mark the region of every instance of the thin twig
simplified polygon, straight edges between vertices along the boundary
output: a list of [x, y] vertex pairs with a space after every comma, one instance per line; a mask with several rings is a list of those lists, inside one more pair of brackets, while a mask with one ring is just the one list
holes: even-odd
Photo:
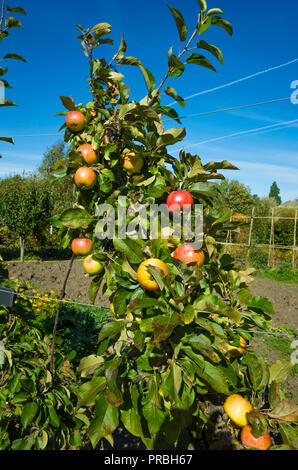
[[50, 361], [50, 371], [53, 376], [54, 368], [53, 366], [54, 358], [55, 340], [57, 327], [59, 318], [59, 316], [62, 304], [61, 300], [62, 301], [65, 295], [66, 285], [70, 274], [74, 259], [75, 259], [75, 255], [73, 254], [69, 264], [68, 268], [63, 284], [59, 299], [60, 301], [58, 305], [57, 311], [54, 324], [53, 333], [51, 352]]

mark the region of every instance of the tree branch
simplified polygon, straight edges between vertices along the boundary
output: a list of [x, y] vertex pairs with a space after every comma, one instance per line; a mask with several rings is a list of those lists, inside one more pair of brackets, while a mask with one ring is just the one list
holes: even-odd
[[65, 294], [66, 285], [70, 274], [74, 259], [75, 259], [75, 255], [73, 254], [69, 264], [68, 268], [63, 284], [59, 299], [59, 302], [55, 319], [53, 331], [52, 345], [51, 349], [50, 364], [50, 371], [52, 376], [53, 376], [54, 368], [53, 364], [54, 360], [54, 355], [55, 343], [56, 333], [59, 317], [60, 312], [63, 298], [64, 298]]
[[[162, 87], [167, 79], [170, 75], [174, 68], [174, 66], [173, 66], [169, 68], [167, 73], [161, 82], [156, 91], [154, 95], [148, 104], [148, 106], [152, 106], [156, 98], [160, 93], [159, 92]], [[184, 54], [184, 53], [188, 51], [188, 47], [191, 43], [195, 36], [197, 32], [197, 28], [196, 27], [190, 38], [188, 42], [182, 51], [178, 53], [178, 54], [177, 58], [180, 59]], [[179, 48], [180, 50], [180, 45]]]

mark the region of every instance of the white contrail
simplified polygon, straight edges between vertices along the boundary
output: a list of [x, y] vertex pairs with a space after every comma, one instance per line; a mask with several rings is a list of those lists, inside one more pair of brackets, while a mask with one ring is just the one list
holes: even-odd
[[227, 138], [249, 134], [262, 133], [262, 131], [266, 132], [266, 130], [273, 130], [271, 131], [282, 129], [285, 127], [290, 126], [295, 123], [298, 122], [298, 118], [294, 120], [290, 121], [283, 121], [275, 124], [262, 127], [239, 132], [219, 137], [200, 142], [191, 145], [187, 147], [185, 147], [185, 149], [200, 145], [201, 145], [217, 141], [226, 139]]
[[[228, 87], [233, 85], [250, 79], [264, 74], [284, 67], [292, 64], [298, 62], [298, 58], [292, 60], [277, 66], [271, 67], [266, 69], [233, 81], [220, 86], [202, 91], [186, 97], [184, 100], [190, 99], [194, 97], [209, 93], [215, 91]], [[170, 106], [174, 104], [177, 104], [177, 102], [173, 102], [168, 105]]]

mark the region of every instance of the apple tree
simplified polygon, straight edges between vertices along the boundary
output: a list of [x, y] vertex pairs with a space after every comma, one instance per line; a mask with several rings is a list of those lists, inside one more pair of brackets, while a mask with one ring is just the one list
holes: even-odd
[[37, 238], [41, 238], [44, 227], [48, 224], [51, 213], [51, 196], [47, 185], [42, 183], [32, 176], [27, 178], [17, 175], [0, 181], [0, 219], [8, 228], [11, 234], [19, 239], [20, 253], [20, 260], [24, 262], [25, 243], [27, 237], [33, 235]]
[[[281, 394], [280, 385], [293, 368], [292, 364], [275, 364], [270, 368], [250, 345], [254, 329], [269, 330], [274, 309], [270, 302], [262, 297], [253, 297], [249, 289], [252, 270], [242, 271], [231, 256], [223, 253], [216, 242], [218, 232], [237, 229], [237, 222], [230, 222], [232, 210], [222, 211], [214, 207], [221, 193], [217, 181], [224, 179], [221, 170], [237, 168], [227, 161], [204, 163], [200, 157], [181, 150], [179, 158], [173, 158], [169, 147], [183, 140], [186, 133], [176, 110], [162, 103], [162, 94], [175, 100], [183, 109], [186, 101], [167, 82], [183, 75], [185, 68], [197, 66], [215, 70], [212, 58], [222, 64], [224, 55], [218, 47], [202, 39], [204, 32], [218, 26], [232, 36], [232, 27], [219, 8], [208, 9], [206, 0], [198, 0], [200, 9], [194, 29], [190, 34], [181, 12], [175, 8], [169, 7], [178, 30], [179, 42], [177, 50], [170, 46], [164, 78], [158, 86], [152, 73], [136, 58], [126, 54], [127, 46], [123, 35], [119, 47], [110, 60], [95, 58], [95, 50], [103, 44], [113, 44], [110, 24], [100, 23], [88, 30], [78, 25], [79, 37], [90, 66], [89, 81], [93, 98], [86, 105], [76, 104], [72, 98], [60, 97], [67, 110], [58, 114], [66, 116], [65, 141], [72, 145], [66, 164], [57, 164], [52, 176], [60, 180], [72, 174], [77, 190], [76, 204], [52, 220], [61, 231], [61, 243], [65, 248], [77, 237], [92, 239], [93, 245], [91, 257], [104, 267], [98, 274], [91, 275], [89, 294], [91, 301], [95, 301], [100, 285], [111, 303], [111, 316], [100, 332], [96, 354], [83, 358], [77, 370], [85, 381], [78, 393], [78, 409], [90, 409], [94, 417], [88, 428], [88, 435], [94, 447], [104, 438], [113, 445], [113, 433], [120, 424], [143, 441], [147, 449], [177, 449], [198, 448], [203, 441], [209, 449], [214, 433], [214, 423], [211, 418], [213, 406], [221, 406], [229, 395], [240, 393], [252, 402], [253, 408], [249, 415], [254, 434], [264, 434], [266, 428], [282, 433], [285, 448], [293, 446], [291, 422], [297, 417], [297, 406]], [[176, 192], [188, 192], [195, 204], [202, 204], [204, 215], [203, 265], [195, 259], [188, 263], [174, 255], [177, 247], [191, 242], [188, 238], [150, 238], [119, 235], [121, 224], [116, 212], [125, 195], [129, 207], [166, 203], [169, 196]], [[130, 98], [130, 88], [124, 84], [123, 64], [139, 68], [145, 82], [146, 96], [139, 101]], [[98, 207], [107, 203], [115, 209], [115, 232], [112, 238], [101, 239], [102, 223], [98, 216]], [[88, 144], [98, 156], [95, 163], [89, 164], [78, 148]], [[127, 212], [125, 223], [135, 222], [137, 214]], [[238, 429], [230, 425], [230, 434], [238, 436]], [[165, 128], [166, 119], [173, 120], [173, 127]]]

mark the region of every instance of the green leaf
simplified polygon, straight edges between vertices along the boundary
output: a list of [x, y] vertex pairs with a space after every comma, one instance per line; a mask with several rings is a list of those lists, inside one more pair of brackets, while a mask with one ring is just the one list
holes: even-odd
[[103, 364], [104, 360], [102, 356], [91, 355], [81, 359], [81, 360], [78, 367], [77, 372], [80, 373], [81, 377], [86, 377], [91, 374]]
[[114, 407], [119, 407], [123, 403], [123, 399], [122, 394], [119, 389], [117, 383], [117, 377], [121, 359], [116, 356], [105, 370], [105, 374], [107, 383], [107, 388], [105, 393], [105, 397], [108, 402]]
[[4, 68], [0, 67], [0, 76], [4, 76], [8, 71], [8, 68], [2, 69]]
[[184, 128], [173, 128], [168, 130], [157, 139], [157, 146], [160, 147], [164, 146], [173, 145], [178, 142], [184, 139], [186, 132]]
[[167, 186], [167, 184], [165, 178], [159, 175], [158, 175], [154, 183], [155, 184], [150, 185], [150, 186], [147, 191], [146, 194], [147, 197], [151, 197], [158, 198], [162, 197]]
[[207, 13], [207, 16], [211, 16], [217, 14], [224, 14], [224, 13], [221, 9], [217, 8], [212, 8], [214, 9], [210, 9]]
[[252, 353], [246, 353], [244, 357], [244, 362], [248, 367], [249, 378], [252, 386], [255, 391], [264, 390], [268, 386], [269, 378], [269, 369], [266, 363], [261, 357], [256, 355]]
[[198, 0], [198, 2], [202, 12], [205, 12], [207, 9], [207, 1], [205, 0]]
[[258, 438], [262, 436], [267, 432], [268, 428], [267, 420], [263, 414], [257, 410], [252, 410], [251, 412], [247, 413], [247, 418], [248, 422], [252, 425], [252, 433], [254, 437]]
[[207, 58], [200, 54], [196, 53], [192, 53], [187, 57], [186, 62], [189, 64], [193, 64], [205, 67], [216, 72], [216, 70], [212, 64]]
[[109, 404], [105, 398], [104, 394], [100, 394], [96, 401], [95, 413], [95, 418], [90, 425], [87, 432], [94, 449], [100, 440], [100, 439], [105, 438], [113, 445], [113, 441], [112, 434], [118, 426], [119, 422], [119, 413], [117, 408]]
[[247, 305], [249, 302], [252, 296], [251, 292], [247, 289], [245, 288], [241, 288], [237, 293], [237, 295], [239, 299], [242, 304]]
[[115, 320], [109, 322], [104, 325], [100, 331], [98, 338], [98, 341], [102, 341], [106, 338], [111, 337], [113, 337], [120, 333], [127, 323], [127, 321], [125, 320]]
[[33, 436], [26, 436], [25, 438], [21, 439], [17, 439], [12, 442], [11, 447], [12, 450], [30, 450], [32, 447], [34, 443]]
[[146, 84], [148, 96], [149, 94], [150, 96], [155, 88], [155, 80], [154, 76], [150, 70], [146, 68], [141, 64], [138, 65], [138, 66], [141, 71], [144, 78]]
[[[91, 282], [89, 286], [89, 297], [90, 301], [94, 303], [100, 287], [102, 280], [102, 276], [96, 276]], [[102, 271], [102, 274], [104, 274], [104, 271]]]
[[124, 39], [124, 35], [122, 33], [122, 36], [120, 44], [118, 51], [116, 55], [117, 59], [119, 60], [123, 58], [125, 53], [126, 53], [127, 47], [126, 43]]
[[204, 169], [208, 171], [212, 171], [220, 169], [233, 170], [239, 170], [239, 169], [228, 161], [226, 160], [224, 160], [220, 162], [210, 162], [205, 165], [204, 164]]
[[213, 197], [218, 195], [218, 192], [217, 187], [215, 184], [206, 182], [198, 182], [200, 183], [195, 183], [190, 186], [189, 188], [189, 192], [205, 196], [208, 196]]
[[131, 291], [128, 290], [123, 288], [119, 288], [116, 292], [113, 297], [113, 302], [114, 310], [117, 316], [123, 316], [125, 313], [127, 309], [127, 300], [131, 295]]
[[289, 425], [285, 424], [279, 424], [279, 429], [283, 442], [289, 446], [291, 448], [298, 449], [298, 441], [297, 428], [296, 430]]
[[206, 16], [202, 21], [201, 15], [200, 17], [199, 15], [199, 20], [197, 26], [197, 31], [199, 35], [200, 35], [206, 31], [211, 25], [211, 17]]
[[136, 58], [131, 56], [127, 56], [119, 60], [118, 63], [120, 65], [125, 65], [138, 66], [142, 65], [141, 61], [140, 60]]
[[212, 16], [211, 19], [211, 24], [214, 25], [218, 26], [222, 28], [231, 36], [233, 35], [233, 28], [230, 22], [218, 16]]
[[94, 34], [95, 39], [99, 40], [98, 39], [103, 36], [110, 33], [111, 31], [111, 25], [107, 23], [98, 23], [100, 24], [96, 24], [91, 30]]
[[160, 113], [161, 113], [175, 120], [180, 124], [181, 124], [181, 122], [179, 118], [179, 116], [175, 109], [174, 109], [169, 106], [162, 105], [157, 108], [157, 112]]
[[151, 435], [158, 434], [168, 415], [166, 412], [161, 410], [150, 401], [147, 401], [143, 407], [143, 414], [147, 422], [148, 428]]
[[27, 61], [21, 56], [17, 54], [11, 53], [9, 53], [5, 55], [3, 59], [12, 59], [19, 60], [25, 62]]
[[50, 422], [54, 427], [59, 428], [60, 426], [60, 420], [53, 406], [51, 405], [47, 405], [49, 417], [50, 418]]
[[171, 47], [168, 52], [168, 58], [169, 76], [172, 77], [178, 77], [182, 75], [185, 69], [183, 62], [182, 62], [174, 55], [173, 54], [173, 47]]
[[296, 423], [298, 422], [298, 406], [294, 401], [289, 399], [284, 399], [286, 400], [283, 400], [275, 406], [269, 414], [270, 417], [276, 419], [283, 421], [286, 421]]
[[75, 229], [83, 227], [88, 227], [91, 222], [93, 221], [93, 217], [84, 209], [76, 208], [72, 208], [74, 209], [68, 209], [63, 212], [60, 217], [60, 222], [65, 226], [69, 228]]
[[222, 66], [223, 64], [223, 54], [222, 52], [217, 46], [210, 44], [207, 42], [203, 40], [199, 40], [196, 47], [206, 50], [216, 57], [221, 64]]
[[273, 363], [269, 368], [269, 384], [270, 384], [274, 381], [278, 383], [284, 383], [292, 371], [294, 366], [291, 362], [284, 359], [285, 360], [278, 360]]
[[0, 137], [0, 141], [9, 142], [7, 143], [15, 144], [12, 138], [8, 137]]
[[29, 402], [24, 405], [21, 416], [21, 421], [23, 425], [24, 428], [26, 429], [29, 423], [30, 424], [32, 422], [38, 410], [38, 406], [36, 402]]
[[166, 390], [173, 401], [173, 402], [177, 402], [179, 398], [179, 393], [182, 383], [182, 370], [177, 363], [173, 360], [171, 360], [170, 365], [169, 373], [166, 378], [164, 383]]
[[131, 311], [140, 310], [144, 308], [153, 307], [159, 304], [159, 302], [157, 299], [149, 298], [139, 298], [132, 300], [129, 304], [128, 309]]
[[256, 297], [252, 297], [249, 302], [248, 304], [248, 308], [249, 307], [260, 309], [266, 312], [267, 313], [271, 314], [275, 313], [275, 310], [272, 304], [269, 300], [269, 299], [262, 297], [258, 296]]
[[201, 336], [192, 336], [188, 341], [192, 348], [199, 352], [208, 358], [213, 362], [218, 363], [216, 362], [221, 362], [218, 356], [215, 352], [213, 348], [209, 342], [200, 335]]
[[176, 91], [173, 87], [167, 86], [164, 91], [165, 91], [165, 94], [171, 97], [178, 102], [181, 106], [183, 108], [185, 107], [186, 103], [184, 99], [178, 95]]
[[113, 242], [115, 249], [125, 254], [130, 262], [133, 264], [139, 264], [144, 260], [144, 256], [142, 250], [136, 241], [128, 238], [124, 239], [118, 239], [114, 238]]
[[9, 29], [11, 28], [18, 27], [22, 27], [22, 25], [20, 21], [17, 18], [13, 17], [7, 17], [5, 20], [5, 28]]
[[93, 405], [99, 392], [103, 391], [106, 386], [106, 381], [105, 377], [93, 377], [92, 380], [81, 385], [77, 391], [78, 401], [77, 407], [86, 406], [88, 407]]
[[225, 376], [223, 372], [216, 366], [206, 361], [205, 363], [204, 370], [199, 373], [199, 376], [209, 384], [213, 389], [219, 393], [222, 393], [228, 395], [229, 393], [229, 389], [227, 381]]
[[172, 14], [177, 27], [180, 39], [182, 42], [185, 41], [188, 33], [188, 30], [184, 19], [183, 16], [179, 10], [173, 7], [170, 7], [167, 3], [167, 5], [170, 10]]
[[5, 100], [1, 100], [0, 103], [0, 107], [16, 106], [16, 104], [12, 101], [8, 99], [3, 99]]
[[22, 14], [26, 16], [27, 15], [25, 10], [21, 7], [11, 7], [7, 6], [7, 11], [10, 12], [18, 13]]
[[181, 323], [179, 316], [176, 312], [173, 312], [168, 314], [157, 315], [153, 317], [142, 320], [140, 324], [140, 330], [143, 332], [154, 331], [154, 341], [163, 341], [169, 337], [172, 333], [175, 327]]
[[75, 104], [72, 98], [64, 96], [60, 96], [60, 98], [64, 107], [70, 111], [75, 110]]
[[136, 385], [130, 385], [131, 405], [130, 409], [121, 409], [121, 421], [125, 427], [128, 432], [137, 437], [143, 437], [143, 434], [141, 418], [138, 408], [139, 393]]

